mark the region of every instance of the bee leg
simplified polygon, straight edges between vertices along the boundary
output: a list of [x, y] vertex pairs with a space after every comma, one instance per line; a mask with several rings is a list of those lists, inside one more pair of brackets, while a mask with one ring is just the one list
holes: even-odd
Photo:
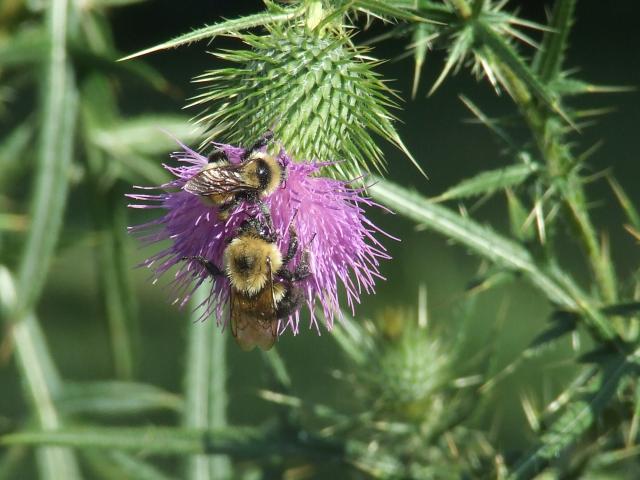
[[280, 320], [288, 317], [300, 309], [304, 301], [303, 291], [298, 288], [289, 288], [286, 294], [279, 303], [277, 307], [276, 314], [277, 318]]
[[223, 272], [213, 263], [205, 258], [201, 256], [190, 256], [188, 257], [182, 257], [181, 260], [194, 260], [204, 267], [208, 271], [210, 275], [215, 276], [222, 276]]
[[263, 134], [253, 145], [250, 149], [246, 150], [242, 156], [242, 160], [248, 159], [251, 154], [267, 145], [274, 137], [273, 131], [269, 130]]
[[223, 150], [219, 148], [215, 148], [207, 157], [208, 163], [216, 163], [222, 161], [228, 161], [228, 157], [224, 150]]
[[286, 266], [293, 259], [297, 252], [299, 244], [297, 234], [293, 226], [294, 225], [290, 225], [289, 230], [289, 242], [287, 252], [283, 259], [283, 266]]
[[232, 199], [227, 202], [223, 203], [218, 206], [218, 217], [222, 220], [226, 220], [229, 216], [232, 209], [237, 206], [240, 200], [236, 195]]
[[264, 219], [262, 223], [259, 220], [255, 219], [258, 224], [253, 226], [259, 227], [257, 229], [262, 237], [266, 240], [270, 242], [275, 242], [277, 239], [276, 233], [271, 214], [268, 206], [263, 202], [259, 201], [259, 206]]

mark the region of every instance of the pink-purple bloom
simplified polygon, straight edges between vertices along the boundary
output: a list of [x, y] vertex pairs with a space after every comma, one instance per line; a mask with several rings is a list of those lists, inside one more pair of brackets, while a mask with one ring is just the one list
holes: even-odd
[[[321, 306], [328, 330], [332, 329], [335, 317], [340, 311], [338, 288], [343, 285], [347, 304], [353, 312], [362, 292], [373, 293], [376, 279], [383, 279], [379, 271], [379, 260], [390, 258], [384, 247], [376, 238], [376, 234], [383, 232], [367, 219], [364, 209], [376, 204], [363, 195], [363, 190], [351, 187], [348, 182], [318, 176], [321, 168], [331, 164], [314, 162], [294, 163], [282, 149], [277, 157], [286, 170], [286, 179], [277, 191], [264, 200], [270, 210], [281, 251], [286, 251], [289, 226], [292, 222], [300, 242], [300, 250], [309, 250], [311, 276], [300, 282], [311, 316], [311, 324], [320, 333], [315, 312], [316, 302]], [[223, 277], [211, 277], [204, 267], [195, 262], [181, 260], [185, 257], [202, 256], [220, 267], [227, 240], [232, 237], [243, 221], [250, 216], [260, 215], [260, 208], [256, 203], [241, 202], [224, 222], [218, 218], [217, 207], [206, 205], [199, 197], [182, 190], [182, 186], [208, 163], [207, 158], [183, 145], [184, 151], [171, 155], [182, 164], [176, 167], [165, 165], [166, 169], [177, 178], [159, 187], [135, 187], [139, 189], [159, 189], [160, 193], [127, 195], [135, 201], [130, 207], [146, 209], [153, 208], [166, 210], [164, 216], [147, 223], [130, 228], [146, 244], [169, 240], [171, 245], [147, 259], [142, 265], [154, 270], [154, 281], [174, 266], [178, 267], [170, 284], [176, 302], [183, 306], [201, 283], [212, 278], [211, 293], [204, 305], [203, 317], [216, 312], [219, 325], [226, 325], [227, 319], [222, 316], [223, 307], [229, 300], [229, 280]], [[240, 162], [244, 150], [230, 145], [216, 144], [226, 153], [231, 163]], [[299, 311], [279, 324], [279, 334], [289, 327], [296, 335], [299, 330]], [[290, 267], [294, 269], [301, 257], [297, 255]]]

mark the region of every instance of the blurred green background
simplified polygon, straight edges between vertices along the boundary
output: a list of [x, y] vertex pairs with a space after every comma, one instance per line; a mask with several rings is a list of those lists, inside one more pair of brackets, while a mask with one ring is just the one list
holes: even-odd
[[[457, 96], [463, 92], [488, 113], [496, 115], [513, 111], [509, 98], [497, 99], [489, 86], [462, 73], [446, 81], [430, 98], [425, 95], [444, 64], [442, 52], [429, 53], [417, 99], [410, 99], [413, 65], [409, 59], [392, 60], [403, 53], [406, 42], [393, 40], [374, 47], [374, 56], [389, 60], [378, 69], [405, 100], [398, 115], [402, 123], [397, 127], [407, 146], [429, 174], [430, 181], [422, 180], [402, 153], [384, 144], [391, 180], [416, 187], [424, 195], [435, 196], [463, 178], [507, 163], [486, 127], [468, 122], [470, 115]], [[87, 234], [92, 224], [84, 207], [91, 193], [82, 188], [71, 191], [66, 214], [66, 225], [38, 312], [56, 362], [66, 380], [111, 379], [114, 375], [107, 326], [101, 306], [95, 259], [95, 238]], [[379, 283], [376, 295], [364, 296], [355, 319], [371, 318], [387, 305], [416, 305], [419, 284], [427, 285], [430, 320], [445, 337], [454, 335], [459, 325], [457, 311], [481, 263], [463, 249], [432, 233], [417, 231], [412, 223], [400, 217], [372, 212], [373, 221], [402, 242], [384, 241], [394, 259], [381, 266], [387, 281]], [[633, 0], [609, 2], [579, 1], [568, 64], [579, 69], [581, 78], [598, 84], [636, 86], [640, 83], [639, 29], [640, 3]], [[164, 288], [169, 279], [152, 286], [147, 280], [148, 271], [133, 269], [140, 332], [136, 342], [136, 378], [176, 392], [181, 390], [189, 312], [172, 306]], [[223, 17], [231, 18], [261, 9], [261, 2], [220, 2], [156, 0], [113, 10], [109, 15], [117, 47], [124, 53], [134, 52]], [[470, 321], [474, 346], [480, 351], [494, 339], [498, 365], [510, 362], [545, 324], [552, 307], [524, 280], [481, 296]], [[526, 423], [519, 398], [524, 391], [543, 405], [572, 374], [568, 340], [531, 362], [501, 384], [482, 427], [495, 433], [497, 448], [524, 448], [534, 437], [521, 429]], [[640, 93], [636, 92], [588, 97], [593, 107], [614, 107], [613, 111], [576, 137], [582, 151], [602, 139], [605, 143], [588, 161], [594, 173], [611, 168], [638, 206], [640, 202], [640, 163], [638, 159], [640, 112]], [[144, 59], [164, 74], [174, 86], [168, 94], [156, 93], [140, 82], [125, 85], [120, 103], [123, 114], [177, 113], [196, 91], [189, 79], [218, 63], [206, 50], [235, 46], [232, 39], [222, 37], [209, 46], [203, 43], [155, 54]], [[345, 402], [345, 390], [330, 374], [345, 363], [329, 333], [318, 335], [303, 328], [299, 337], [281, 336], [278, 345], [300, 395], [331, 403]], [[257, 397], [257, 390], [265, 385], [266, 372], [258, 352], [243, 353], [231, 343], [228, 352], [230, 401], [229, 416], [231, 423], [254, 424], [274, 413], [273, 407]], [[624, 220], [605, 181], [599, 180], [588, 187], [594, 221], [610, 234], [614, 261], [624, 278], [640, 265], [639, 245], [622, 228]], [[7, 355], [0, 357], [0, 432], [17, 428], [27, 412], [14, 363]], [[501, 198], [474, 207], [473, 216], [508, 232], [507, 213]], [[13, 266], [20, 253], [20, 233], [0, 233], [0, 254], [3, 262]], [[17, 211], [27, 213], [31, 177], [26, 175], [7, 192], [18, 201]], [[580, 270], [576, 246], [569, 235], [562, 248], [564, 265], [584, 279], [587, 272]], [[510, 2], [526, 18], [544, 22], [544, 9], [550, 2]], [[127, 255], [132, 269], [153, 251], [129, 240]], [[11, 104], [15, 115], [33, 105], [33, 96], [26, 96]], [[150, 217], [146, 212], [128, 211], [128, 224], [137, 224]], [[359, 43], [384, 31], [377, 25], [355, 38]], [[149, 422], [169, 422], [173, 418], [166, 414], [149, 418]], [[0, 130], [7, 128], [11, 115], [0, 120]], [[29, 478], [33, 472], [25, 469], [18, 478]]]

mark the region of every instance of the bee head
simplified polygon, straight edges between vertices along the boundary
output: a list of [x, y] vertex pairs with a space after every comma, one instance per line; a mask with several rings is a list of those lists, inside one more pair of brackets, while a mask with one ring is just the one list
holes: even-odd
[[245, 174], [252, 184], [255, 184], [260, 192], [261, 196], [265, 197], [273, 194], [283, 181], [285, 173], [285, 166], [275, 157], [264, 152], [254, 152], [247, 163]]
[[252, 296], [263, 290], [276, 272], [282, 267], [282, 255], [276, 244], [250, 235], [240, 235], [232, 240], [224, 252], [223, 259], [225, 271], [234, 289]]

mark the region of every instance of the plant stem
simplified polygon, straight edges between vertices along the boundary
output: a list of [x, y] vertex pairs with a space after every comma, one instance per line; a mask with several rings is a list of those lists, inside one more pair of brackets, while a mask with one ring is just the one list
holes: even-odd
[[37, 167], [35, 171], [34, 198], [31, 207], [31, 224], [25, 247], [22, 254], [18, 275], [18, 291], [20, 295], [16, 304], [16, 316], [24, 316], [32, 307], [39, 297], [44, 286], [50, 264], [62, 225], [68, 187], [68, 173], [73, 153], [73, 145], [77, 105], [77, 95], [71, 64], [67, 57], [66, 42], [68, 15], [68, 0], [53, 0], [49, 3], [48, 14], [48, 31], [51, 47], [46, 79], [42, 87], [43, 109], [43, 121], [37, 156]]
[[[31, 402], [42, 431], [54, 431], [61, 427], [62, 423], [54, 402], [62, 387], [61, 380], [52, 359], [42, 332], [34, 314], [28, 314], [8, 323], [15, 349], [18, 368], [23, 379], [25, 395]], [[74, 452], [68, 448], [54, 447], [44, 447], [37, 450], [37, 457], [41, 478], [55, 480], [81, 478]], [[5, 313], [14, 311], [17, 298], [15, 284], [8, 270], [0, 266], [0, 311]], [[3, 315], [5, 321], [10, 318]]]
[[[210, 318], [202, 323], [197, 307], [206, 300], [209, 293], [203, 284], [196, 290], [191, 300], [191, 306], [194, 311], [191, 316], [186, 371], [184, 426], [192, 429], [222, 428], [226, 427], [226, 367], [225, 342], [226, 336], [221, 333], [214, 319]], [[187, 461], [187, 477], [191, 480], [231, 479], [231, 466], [228, 458], [223, 455], [210, 456], [202, 454], [197, 454], [189, 457]]]
[[[589, 216], [583, 184], [573, 169], [576, 162], [563, 138], [561, 119], [552, 117], [547, 106], [537, 101], [530, 93], [527, 87], [511, 69], [494, 54], [494, 60], [502, 72], [506, 87], [520, 111], [535, 140], [538, 151], [547, 164], [550, 177], [561, 181], [563, 198], [577, 228], [603, 301], [613, 303], [617, 300], [617, 290], [615, 276], [610, 262], [605, 261], [601, 250], [596, 231]], [[487, 28], [478, 23], [477, 28]]]

